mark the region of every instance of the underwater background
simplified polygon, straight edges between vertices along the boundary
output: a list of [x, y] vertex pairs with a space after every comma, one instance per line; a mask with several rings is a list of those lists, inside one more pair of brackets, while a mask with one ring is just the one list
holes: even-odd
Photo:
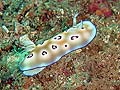
[[[120, 0], [0, 0], [0, 90], [120, 90]], [[87, 46], [81, 49], [72, 52], [64, 56], [57, 62], [47, 67], [42, 71], [38, 74], [30, 77], [23, 75], [19, 68], [19, 63], [24, 57], [24, 51], [23, 47], [20, 42], [20, 37], [26, 34], [29, 36], [30, 40], [37, 44], [42, 43], [47, 40], [56, 35], [72, 27], [73, 21], [73, 17], [75, 13], [78, 13], [77, 20], [77, 24], [82, 20], [89, 20], [96, 25], [97, 30], [97, 34], [94, 40]]]

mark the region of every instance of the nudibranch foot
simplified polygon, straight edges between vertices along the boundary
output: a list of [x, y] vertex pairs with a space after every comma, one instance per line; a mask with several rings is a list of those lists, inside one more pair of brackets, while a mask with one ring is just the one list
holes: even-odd
[[37, 74], [45, 68], [46, 67], [41, 67], [43, 68], [37, 68], [25, 71], [23, 71], [23, 74], [28, 76], [32, 76]]

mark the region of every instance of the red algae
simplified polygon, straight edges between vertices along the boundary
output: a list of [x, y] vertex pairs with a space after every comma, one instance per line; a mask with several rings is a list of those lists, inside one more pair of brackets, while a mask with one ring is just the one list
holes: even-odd
[[57, 0], [58, 2], [62, 2], [64, 0]]
[[23, 86], [24, 89], [29, 89], [30, 86], [32, 86], [33, 82], [31, 79], [32, 78], [25, 78], [25, 80], [24, 78], [25, 82]]
[[3, 11], [4, 7], [3, 3], [4, 2], [0, 1], [0, 11]]
[[90, 3], [89, 8], [89, 12], [92, 13], [99, 9], [99, 7], [97, 3]]
[[42, 22], [47, 22], [48, 21], [53, 17], [54, 13], [51, 11], [47, 10], [43, 10], [42, 16], [41, 14], [40, 16], [40, 20], [41, 18]]
[[112, 10], [110, 9], [109, 2], [105, 0], [96, 0], [90, 3], [88, 8], [90, 13], [94, 13], [99, 16], [101, 16], [110, 17], [112, 14]]
[[112, 11], [110, 9], [106, 8], [102, 8], [101, 11], [101, 13], [102, 11], [105, 17], [110, 17], [112, 15]]

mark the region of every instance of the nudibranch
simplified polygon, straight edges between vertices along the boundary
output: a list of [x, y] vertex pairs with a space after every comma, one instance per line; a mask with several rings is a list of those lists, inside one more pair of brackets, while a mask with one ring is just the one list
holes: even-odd
[[73, 21], [73, 27], [72, 27], [65, 31], [55, 36], [50, 39], [46, 40], [43, 44], [39, 44], [32, 49], [32, 51], [30, 51], [29, 55], [24, 58], [24, 61], [23, 59], [19, 65], [21, 71], [22, 70], [24, 75], [31, 76], [32, 76], [38, 73], [44, 69], [46, 67], [60, 60], [60, 58], [69, 53], [75, 50], [82, 48], [86, 46], [95, 38], [97, 30], [96, 29], [95, 25], [90, 21], [81, 21], [80, 23], [76, 24], [76, 20], [74, 18]]

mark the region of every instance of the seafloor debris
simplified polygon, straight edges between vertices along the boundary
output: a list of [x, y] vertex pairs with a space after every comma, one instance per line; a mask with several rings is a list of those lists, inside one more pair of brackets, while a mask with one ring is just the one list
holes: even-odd
[[8, 28], [4, 25], [2, 26], [3, 32], [4, 30], [7, 34], [9, 32]]

